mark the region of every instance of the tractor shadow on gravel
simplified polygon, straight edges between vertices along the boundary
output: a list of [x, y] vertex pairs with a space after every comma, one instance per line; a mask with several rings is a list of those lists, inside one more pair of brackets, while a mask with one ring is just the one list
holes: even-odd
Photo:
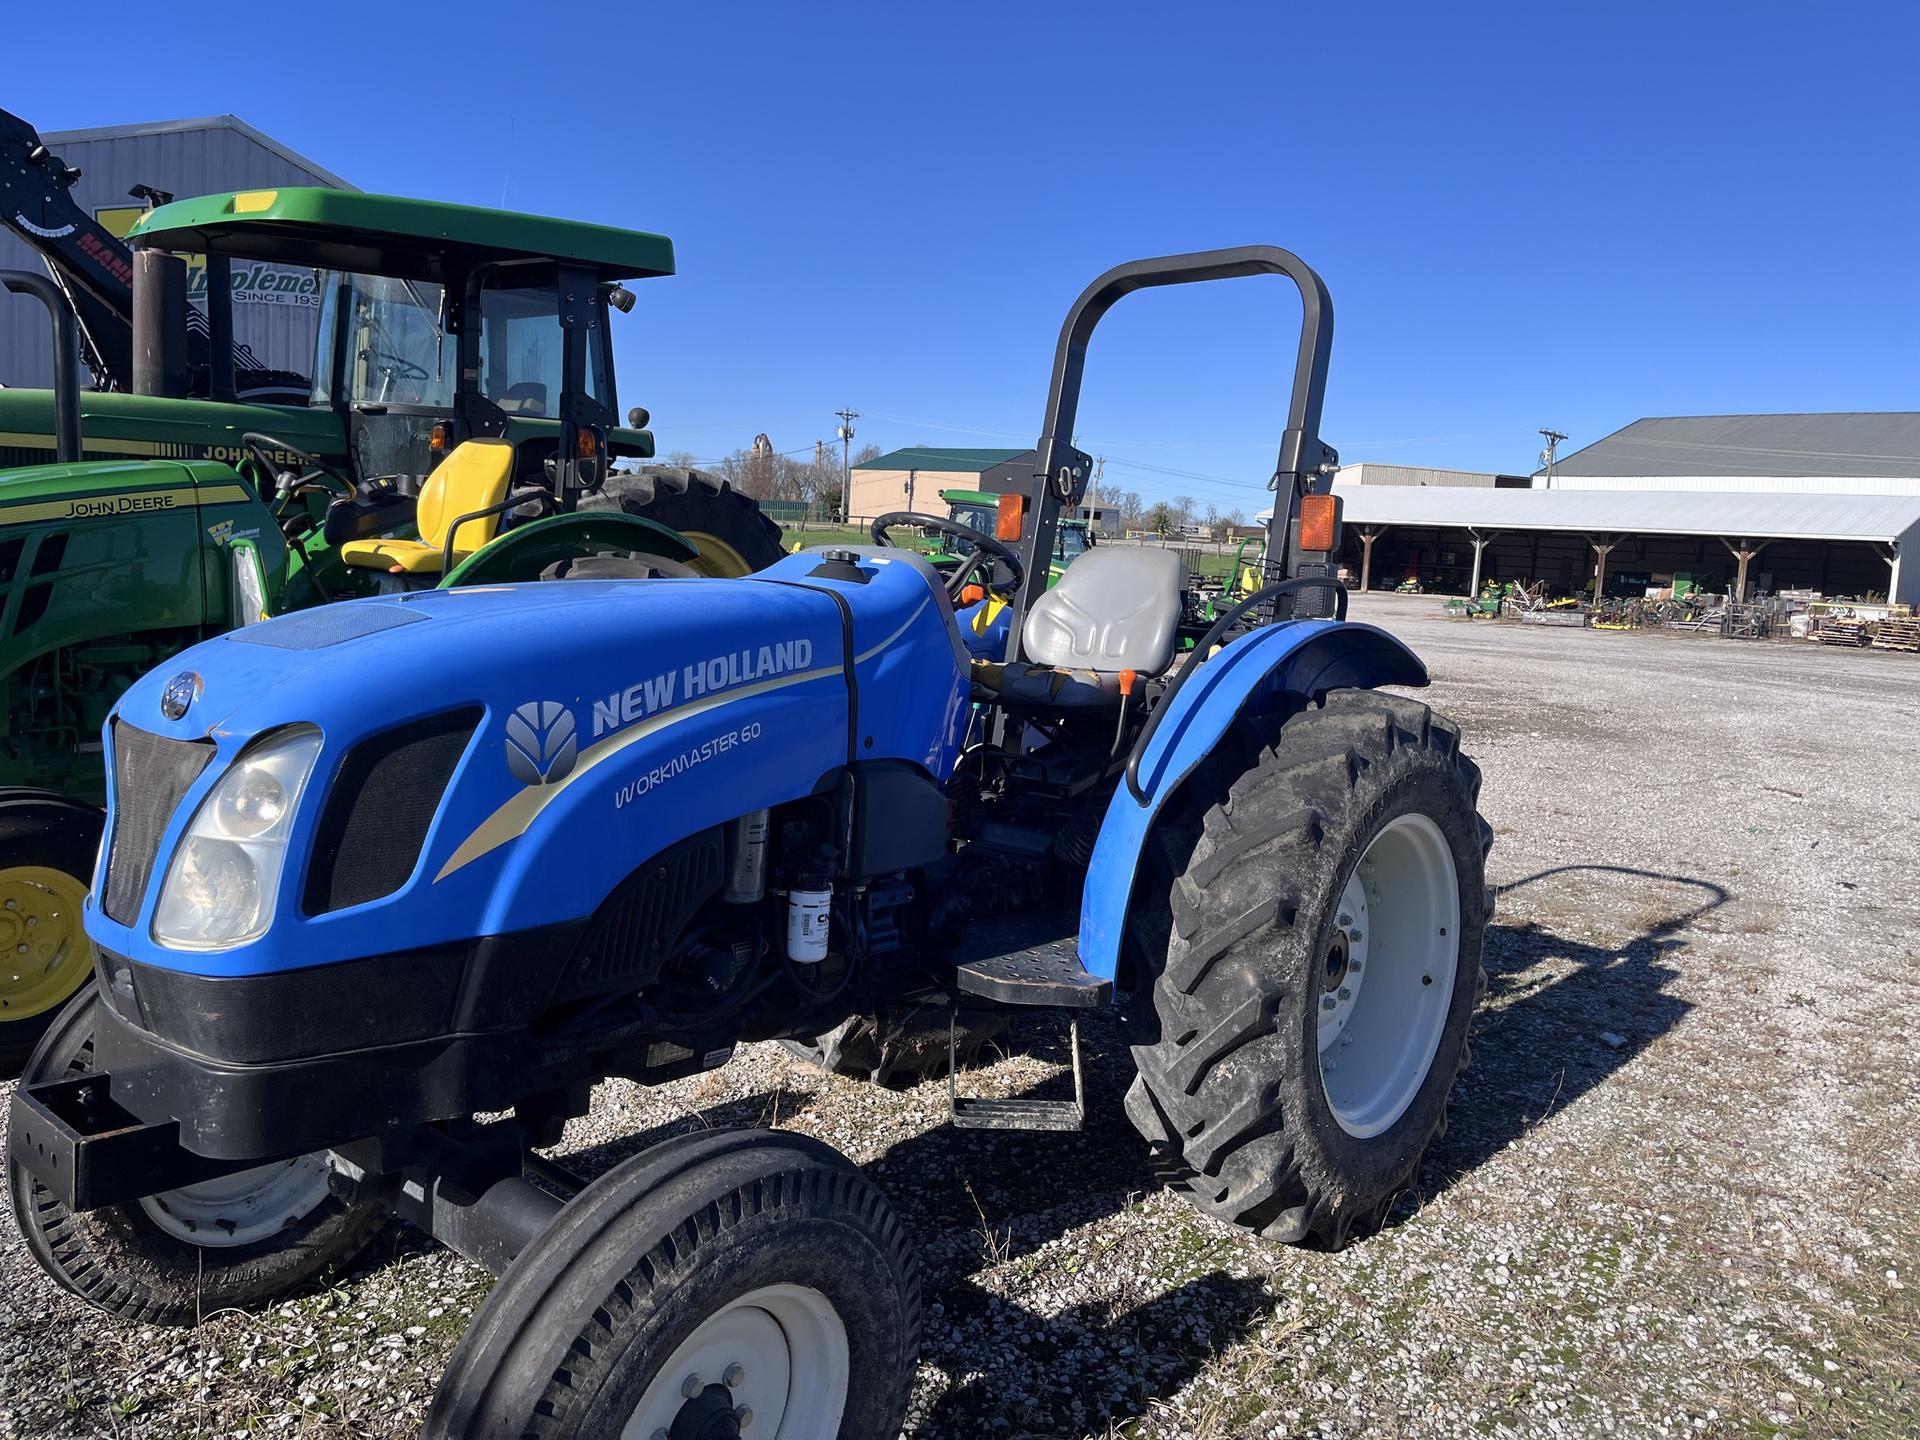
[[[1572, 864], [1551, 868], [1497, 888], [1500, 896], [1563, 881], [1605, 885], [1608, 905], [1637, 904], [1637, 933], [1615, 946], [1575, 939], [1530, 920], [1492, 923], [1487, 929], [1483, 953], [1489, 988], [1473, 1032], [1472, 1062], [1456, 1088], [1449, 1111], [1449, 1130], [1431, 1146], [1414, 1185], [1420, 1199], [1433, 1197], [1617, 1072], [1683, 1019], [1693, 1006], [1667, 989], [1680, 973], [1676, 965], [1691, 943], [1688, 928], [1728, 903], [1732, 893], [1709, 880], [1617, 865]], [[1389, 1224], [1398, 1223], [1417, 1209], [1410, 1195], [1397, 1206]]]

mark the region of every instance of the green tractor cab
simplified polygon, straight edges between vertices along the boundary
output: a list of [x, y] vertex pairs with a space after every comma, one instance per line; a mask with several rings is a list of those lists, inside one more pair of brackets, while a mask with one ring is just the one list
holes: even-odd
[[[92, 973], [77, 922], [100, 831], [101, 724], [126, 685], [189, 644], [290, 610], [377, 593], [512, 580], [653, 574], [747, 574], [781, 557], [780, 532], [748, 498], [698, 471], [634, 466], [654, 454], [644, 410], [617, 425], [609, 316], [633, 303], [622, 281], [673, 273], [672, 245], [663, 237], [589, 224], [334, 190], [284, 189], [202, 197], [157, 207], [134, 227], [136, 393], [0, 390], [0, 530], [0, 982], [0, 1073], [16, 1068], [53, 1013]], [[183, 253], [205, 254], [216, 298], [233, 257], [316, 267], [322, 317], [309, 404], [252, 405], [234, 397], [230, 304], [212, 303], [209, 397], [188, 398]], [[40, 298], [54, 317], [61, 379], [77, 373], [78, 333], [68, 298], [43, 276], [7, 271], [6, 288]]]

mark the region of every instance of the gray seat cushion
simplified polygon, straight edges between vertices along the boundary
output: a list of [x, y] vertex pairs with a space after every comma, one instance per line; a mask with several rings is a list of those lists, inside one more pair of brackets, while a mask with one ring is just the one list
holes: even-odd
[[1102, 546], [1081, 555], [1065, 571], [1060, 581], [1031, 607], [1023, 629], [1023, 651], [1034, 665], [1112, 673], [1130, 669], [1143, 676], [1159, 676], [1172, 661], [1181, 609], [1181, 562], [1174, 552], [1158, 548]]

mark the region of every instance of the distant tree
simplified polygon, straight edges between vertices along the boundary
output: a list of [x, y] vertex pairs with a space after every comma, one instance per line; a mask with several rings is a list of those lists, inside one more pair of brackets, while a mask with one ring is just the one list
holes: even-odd
[[1193, 497], [1186, 495], [1179, 495], [1174, 497], [1170, 504], [1175, 528], [1183, 530], [1194, 520], [1198, 504]]
[[671, 467], [687, 469], [697, 468], [697, 458], [692, 451], [681, 449], [669, 452], [657, 462]]
[[1158, 536], [1167, 537], [1176, 527], [1178, 523], [1173, 507], [1164, 501], [1153, 504], [1146, 517], [1148, 529]]

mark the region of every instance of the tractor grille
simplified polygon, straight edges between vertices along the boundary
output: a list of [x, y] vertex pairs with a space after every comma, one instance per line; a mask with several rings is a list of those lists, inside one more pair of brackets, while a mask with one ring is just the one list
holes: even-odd
[[132, 925], [154, 868], [161, 837], [184, 796], [214, 757], [212, 741], [181, 741], [155, 735], [115, 719], [112, 736], [114, 775], [113, 816], [103, 908], [110, 919]]
[[330, 791], [320, 821], [304, 889], [303, 908], [308, 915], [323, 914], [384, 897], [399, 889], [412, 874], [439, 803], [483, 713], [475, 706], [409, 723], [363, 740], [346, 757]]

